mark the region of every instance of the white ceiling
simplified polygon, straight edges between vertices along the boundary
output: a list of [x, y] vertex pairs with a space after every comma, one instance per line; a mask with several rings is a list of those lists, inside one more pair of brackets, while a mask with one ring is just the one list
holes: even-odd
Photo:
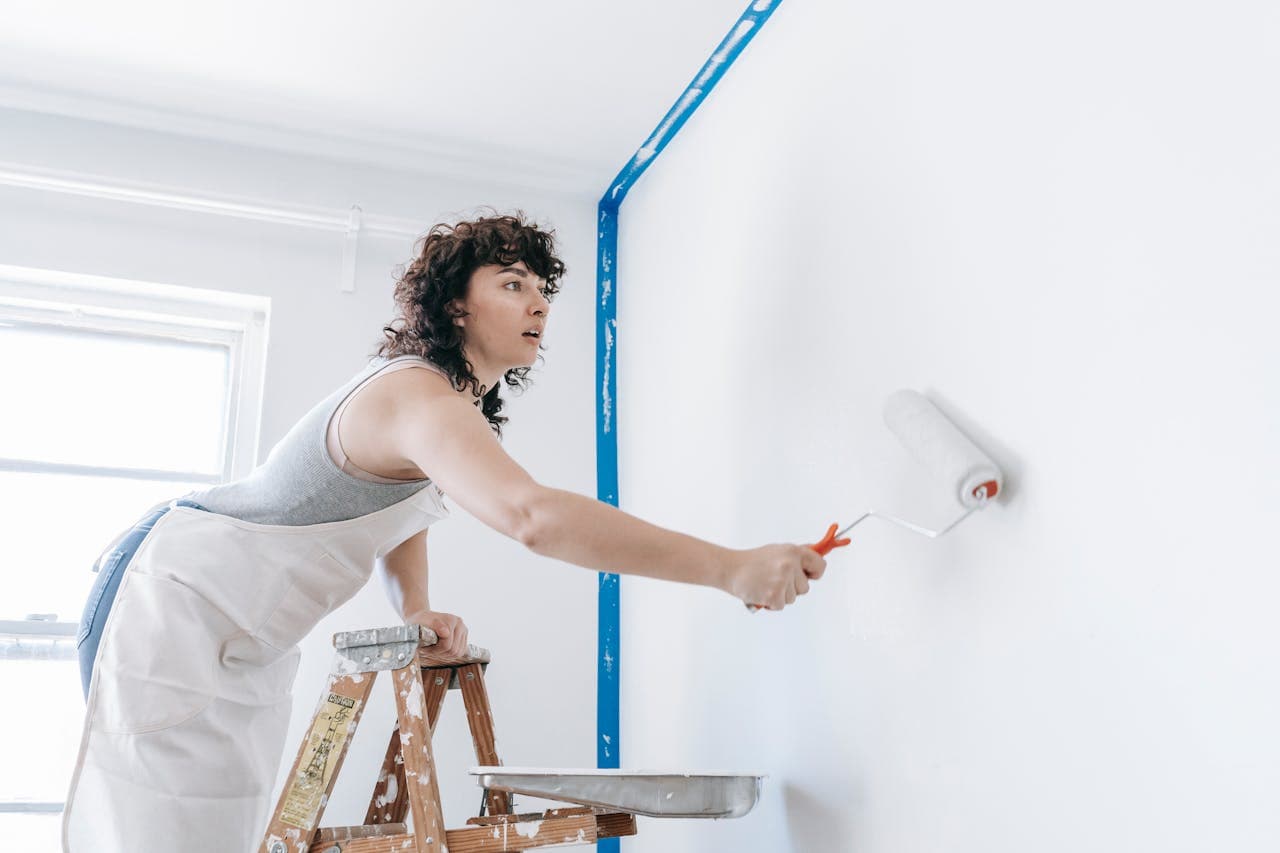
[[747, 0], [652, 0], [624, 3], [601, 0], [403, 0], [276, 2], [240, 0], [194, 3], [153, 0], [3, 0], [0, 5], [0, 105], [432, 172], [559, 186], [574, 192], [600, 192], [650, 133], [747, 6]]

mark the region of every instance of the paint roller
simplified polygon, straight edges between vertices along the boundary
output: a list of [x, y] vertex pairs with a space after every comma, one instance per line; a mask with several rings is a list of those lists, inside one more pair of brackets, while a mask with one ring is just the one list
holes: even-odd
[[[943, 528], [934, 530], [876, 510], [869, 510], [838, 532], [836, 523], [831, 524], [823, 538], [809, 547], [825, 557], [834, 548], [848, 545], [851, 540], [839, 538], [869, 517], [879, 517], [931, 538], [936, 538], [946, 533], [974, 512], [984, 507], [1001, 492], [1003, 477], [997, 465], [926, 398], [914, 390], [902, 389], [889, 396], [884, 407], [884, 422], [911, 455], [948, 489], [964, 509], [962, 514]], [[753, 612], [761, 606], [747, 604]]]

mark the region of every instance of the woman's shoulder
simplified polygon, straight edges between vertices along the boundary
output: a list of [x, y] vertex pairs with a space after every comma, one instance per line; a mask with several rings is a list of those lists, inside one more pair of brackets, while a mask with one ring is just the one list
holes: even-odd
[[336, 428], [340, 431], [340, 446], [350, 459], [365, 470], [382, 476], [400, 479], [418, 479], [429, 475], [402, 469], [405, 454], [402, 449], [410, 439], [443, 411], [450, 411], [452, 400], [461, 400], [447, 376], [429, 361], [414, 356], [395, 359], [382, 359], [374, 365], [367, 379], [351, 397]]

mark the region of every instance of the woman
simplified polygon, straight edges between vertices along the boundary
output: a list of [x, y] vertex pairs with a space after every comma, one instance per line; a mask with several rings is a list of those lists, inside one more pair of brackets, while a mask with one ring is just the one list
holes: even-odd
[[643, 522], [598, 500], [539, 484], [501, 449], [500, 381], [521, 388], [535, 359], [564, 267], [555, 254], [553, 232], [540, 230], [519, 214], [433, 227], [395, 287], [397, 311], [375, 359], [302, 418], [249, 476], [157, 507], [106, 551], [82, 621], [80, 649], [88, 706], [78, 763], [64, 813], [64, 849], [73, 853], [135, 853], [152, 850], [225, 852], [254, 850], [264, 829], [289, 715], [291, 687], [299, 656], [297, 644], [319, 620], [359, 590], [376, 564], [382, 566], [390, 599], [405, 621], [431, 626], [452, 653], [465, 649], [468, 631], [460, 617], [431, 610], [427, 589], [426, 537], [429, 524], [447, 516], [442, 490], [484, 523], [540, 554], [585, 567], [718, 587], [743, 601], [778, 609], [795, 601], [826, 568], [821, 555], [790, 543], [735, 551]]

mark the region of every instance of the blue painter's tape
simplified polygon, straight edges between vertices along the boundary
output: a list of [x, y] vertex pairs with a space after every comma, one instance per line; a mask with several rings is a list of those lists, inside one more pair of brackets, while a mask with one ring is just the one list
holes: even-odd
[[782, 0], [757, 0], [750, 4], [689, 85], [648, 138], [618, 174], [599, 202], [600, 210], [608, 209], [617, 213], [629, 190], [675, 136], [778, 7]]
[[[618, 259], [617, 254], [618, 223], [621, 205], [630, 189], [675, 136], [776, 9], [782, 0], [753, 0], [661, 122], [614, 179], [598, 204], [597, 311], [597, 498], [618, 507], [619, 493], [617, 458], [618, 399], [616, 381]], [[597, 767], [617, 769], [620, 765], [620, 590], [618, 574], [599, 573], [598, 608]], [[601, 839], [597, 844], [597, 853], [618, 853], [619, 839]]]
[[[618, 507], [618, 484], [616, 422], [616, 309], [614, 275], [616, 269], [617, 211], [601, 209], [598, 225], [598, 266], [597, 361], [596, 381], [598, 392], [597, 423], [597, 497], [601, 500]], [[620, 603], [619, 575], [602, 572], [599, 576], [598, 607], [597, 764], [601, 768], [619, 768], [618, 735], [619, 731]]]

